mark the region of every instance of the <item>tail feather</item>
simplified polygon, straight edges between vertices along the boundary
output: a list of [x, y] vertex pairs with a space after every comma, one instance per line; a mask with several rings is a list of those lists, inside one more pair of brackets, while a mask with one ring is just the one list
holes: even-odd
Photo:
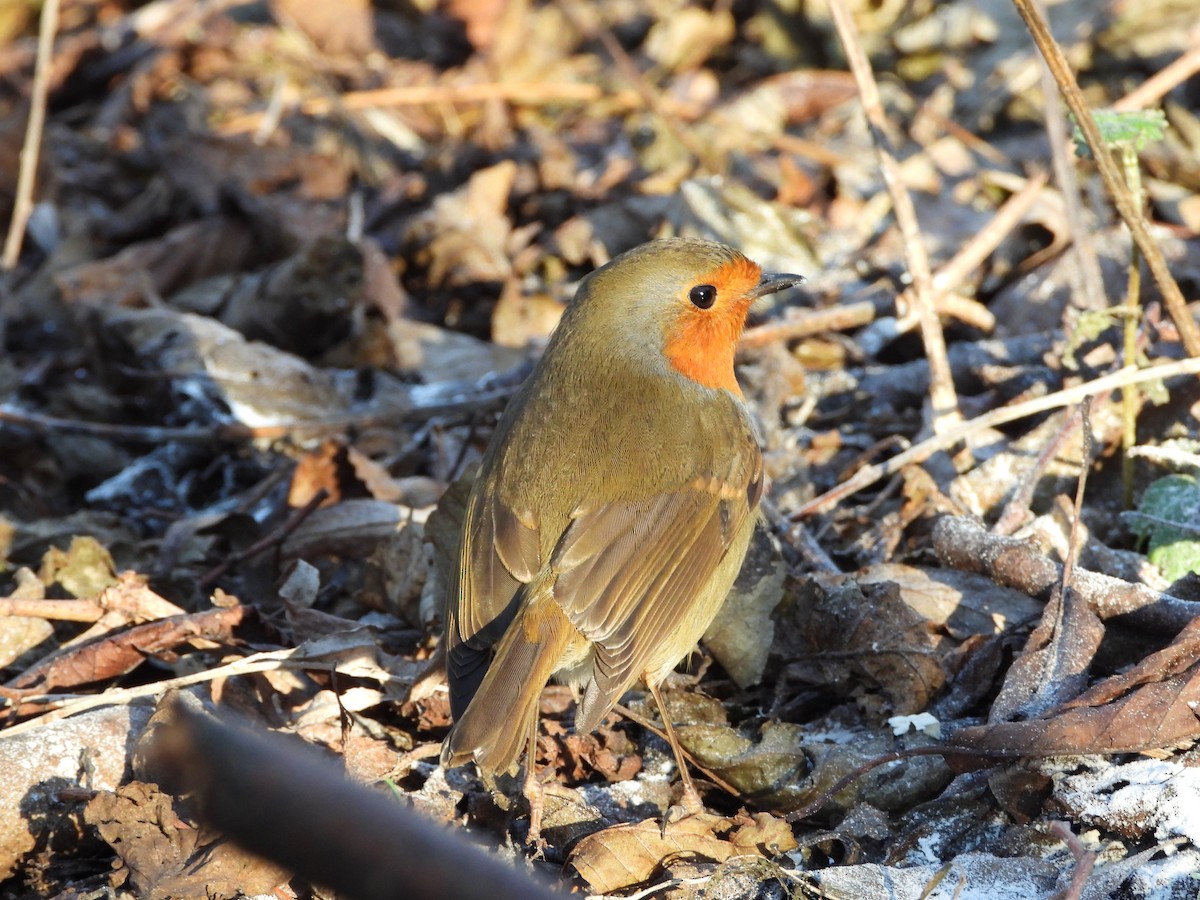
[[548, 597], [548, 603], [536, 603], [521, 611], [497, 647], [496, 653], [467, 709], [453, 726], [444, 743], [441, 756], [442, 765], [449, 767], [462, 764], [473, 759], [482, 771], [497, 773], [514, 771], [536, 720], [541, 692], [559, 665], [574, 631], [559, 607]]

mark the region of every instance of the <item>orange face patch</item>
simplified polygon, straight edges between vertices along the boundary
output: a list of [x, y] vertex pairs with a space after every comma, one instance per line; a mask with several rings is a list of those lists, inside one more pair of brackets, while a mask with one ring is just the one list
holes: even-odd
[[[678, 305], [679, 315], [667, 339], [664, 352], [672, 368], [702, 385], [714, 388], [724, 388], [741, 397], [741, 391], [734, 375], [733, 364], [735, 349], [751, 302], [745, 295], [761, 282], [760, 266], [740, 256], [710, 272], [700, 275], [685, 289]], [[716, 303], [709, 309], [700, 309], [690, 302], [687, 295], [692, 286], [711, 283], [717, 290]]]

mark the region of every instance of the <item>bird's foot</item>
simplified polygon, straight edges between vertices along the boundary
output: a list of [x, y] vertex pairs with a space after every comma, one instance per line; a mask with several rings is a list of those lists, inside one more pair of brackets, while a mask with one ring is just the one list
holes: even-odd
[[665, 837], [668, 827], [673, 824], [689, 817], [706, 813], [707, 812], [699, 793], [690, 781], [684, 787], [684, 791], [679, 803], [671, 805], [664, 813], [661, 822], [661, 834]]
[[541, 827], [545, 806], [545, 787], [538, 779], [532, 767], [527, 771], [522, 792], [528, 803], [530, 820], [529, 832], [526, 838], [526, 847], [532, 850], [532, 858], [537, 859], [544, 859], [548, 845], [541, 835]]

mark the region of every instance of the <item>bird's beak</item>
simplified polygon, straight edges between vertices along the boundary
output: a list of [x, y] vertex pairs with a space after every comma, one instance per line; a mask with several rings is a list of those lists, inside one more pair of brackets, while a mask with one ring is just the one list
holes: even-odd
[[804, 283], [806, 279], [802, 275], [778, 273], [763, 274], [759, 285], [749, 291], [746, 295], [752, 302], [786, 289]]

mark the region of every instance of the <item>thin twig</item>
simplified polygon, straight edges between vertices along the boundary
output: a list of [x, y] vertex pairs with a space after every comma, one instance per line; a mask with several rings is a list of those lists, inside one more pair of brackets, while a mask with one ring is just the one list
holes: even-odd
[[202, 590], [206, 590], [230, 569], [268, 550], [281, 546], [292, 533], [329, 497], [329, 493], [325, 488], [321, 488], [302, 506], [294, 510], [280, 526], [251, 545], [236, 553], [231, 554], [199, 579], [198, 584]]
[[1162, 294], [1168, 310], [1179, 332], [1181, 341], [1189, 356], [1200, 357], [1200, 327], [1196, 323], [1158, 245], [1150, 234], [1137, 204], [1125, 184], [1116, 163], [1108, 151], [1085, 99], [1071, 70], [1068, 61], [1052, 35], [1045, 19], [1034, 5], [1034, 0], [1012, 0], [1047, 63], [1091, 150], [1106, 189], [1144, 257]]
[[1080, 402], [1086, 396], [1157, 379], [1200, 374], [1200, 358], [1191, 358], [1142, 369], [1130, 367], [1082, 384], [1012, 406], [999, 408], [961, 424], [942, 435], [934, 435], [883, 463], [865, 467], [837, 487], [799, 506], [789, 517], [795, 520], [829, 508], [844, 498], [864, 489], [912, 464], [923, 462], [935, 453], [952, 447], [957, 443], [981, 431], [1042, 412]]
[[[865, 326], [877, 320], [881, 313], [879, 306], [871, 301], [860, 301], [824, 309], [799, 311], [794, 318], [766, 323], [746, 330], [739, 341], [739, 349], [752, 349], [780, 341], [788, 341], [825, 333], [849, 330]], [[969, 298], [945, 292], [935, 294], [935, 305], [939, 315], [955, 319], [985, 332], [990, 332], [995, 326], [994, 317], [985, 306]], [[898, 326], [897, 333], [903, 333], [906, 329]]]
[[1111, 108], [1117, 111], [1130, 111], [1139, 110], [1158, 102], [1167, 93], [1200, 71], [1200, 44], [1192, 47], [1173, 62], [1148, 79], [1137, 88], [1115, 102]]
[[244, 443], [257, 440], [279, 440], [294, 437], [313, 437], [343, 434], [350, 430], [386, 426], [401, 422], [417, 422], [442, 417], [477, 414], [481, 411], [501, 407], [516, 389], [515, 385], [447, 402], [401, 408], [385, 412], [370, 412], [355, 416], [287, 422], [275, 425], [255, 426], [232, 423], [207, 427], [179, 427], [124, 425], [60, 418], [22, 410], [8, 405], [0, 405], [0, 423], [29, 429], [39, 434], [85, 435], [113, 441], [156, 444], [170, 442], [199, 443]]
[[932, 288], [935, 293], [955, 290], [969, 274], [977, 269], [1011, 232], [1036, 202], [1048, 180], [1046, 174], [1039, 172], [1027, 180], [1022, 188], [1007, 199], [978, 233], [966, 241], [953, 258], [939, 268], [932, 278]]
[[748, 329], [742, 334], [738, 346], [740, 350], [759, 348], [780, 341], [789, 341], [826, 333], [850, 330], [869, 324], [876, 319], [878, 313], [875, 304], [870, 301], [861, 301], [823, 309], [799, 311], [794, 318], [769, 322]]
[[836, 565], [809, 530], [800, 522], [790, 522], [769, 499], [764, 498], [760, 505], [770, 525], [787, 545], [793, 548], [814, 571], [830, 574], [843, 574], [841, 569]]
[[105, 614], [106, 609], [98, 603], [90, 600], [69, 600], [4, 597], [0, 599], [0, 617], [28, 617], [59, 621], [95, 622]]
[[1004, 507], [1001, 514], [992, 528], [994, 534], [1011, 535], [1028, 519], [1033, 517], [1030, 509], [1038, 483], [1051, 461], [1057, 458], [1067, 439], [1079, 425], [1081, 420], [1079, 409], [1077, 409], [1063, 420], [1050, 440], [1044, 444], [1033, 464], [1020, 477], [1011, 497]]
[[1100, 263], [1084, 218], [1077, 174], [1061, 98], [1055, 86], [1054, 78], [1046, 61], [1041, 59], [1041, 76], [1044, 99], [1044, 120], [1051, 149], [1054, 174], [1063, 200], [1066, 225], [1071, 241], [1075, 264], [1069, 271], [1076, 308], [1081, 309], [1102, 309], [1107, 306]]
[[59, 0], [45, 0], [40, 17], [37, 56], [31, 92], [29, 116], [21, 154], [19, 172], [11, 222], [4, 248], [2, 266], [9, 271], [16, 267], [20, 254], [27, 223], [32, 212], [34, 187], [39, 159], [49, 87], [49, 77], [54, 38], [57, 31], [59, 11]]
[[[526, 83], [495, 83], [410, 85], [348, 92], [337, 97], [313, 97], [298, 103], [297, 112], [309, 116], [322, 116], [339, 109], [354, 111], [382, 108], [453, 104], [480, 104], [499, 100], [519, 106], [583, 105], [601, 102], [617, 110], [637, 109], [646, 105], [643, 99], [634, 89], [607, 93], [601, 86], [589, 83], [561, 82], [530, 82]], [[217, 130], [224, 135], [255, 131], [272, 112], [268, 111], [248, 113], [225, 120]]]
[[1145, 458], [1160, 463], [1170, 463], [1188, 467], [1200, 468], [1200, 454], [1190, 453], [1170, 446], [1158, 446], [1141, 445], [1131, 448], [1128, 452], [1128, 456]]
[[900, 230], [908, 269], [913, 283], [914, 299], [926, 355], [930, 364], [930, 396], [932, 407], [934, 433], [940, 434], [954, 427], [960, 420], [956, 394], [947, 357], [944, 338], [934, 304], [931, 269], [911, 197], [904, 187], [898, 162], [889, 150], [886, 118], [871, 68], [858, 36], [857, 30], [844, 0], [830, 0], [829, 8], [857, 85], [873, 139], [883, 179], [891, 198], [897, 225]]
[[1061, 595], [1065, 606], [1068, 591], [1072, 586], [1072, 577], [1079, 553], [1082, 536], [1081, 524], [1083, 500], [1094, 451], [1094, 437], [1091, 425], [1091, 397], [1085, 397], [1079, 407], [1079, 414], [1083, 432], [1082, 458], [1075, 499], [1066, 555], [1064, 560], [1062, 580], [1060, 585]]
[[1079, 900], [1083, 895], [1084, 889], [1094, 867], [1097, 857], [1095, 853], [1087, 850], [1079, 839], [1071, 830], [1067, 822], [1055, 821], [1050, 824], [1050, 834], [1064, 841], [1075, 859], [1076, 863], [1070, 883], [1064, 892], [1056, 896], [1064, 900]]
[[[686, 748], [680, 745], [679, 749], [689, 762], [709, 780], [719, 788], [735, 799], [741, 800], [745, 799], [739, 790], [724, 780], [701, 762]], [[670, 743], [665, 731], [646, 718], [620, 703], [616, 703], [613, 708], [618, 714], [653, 733], [665, 742]]]

